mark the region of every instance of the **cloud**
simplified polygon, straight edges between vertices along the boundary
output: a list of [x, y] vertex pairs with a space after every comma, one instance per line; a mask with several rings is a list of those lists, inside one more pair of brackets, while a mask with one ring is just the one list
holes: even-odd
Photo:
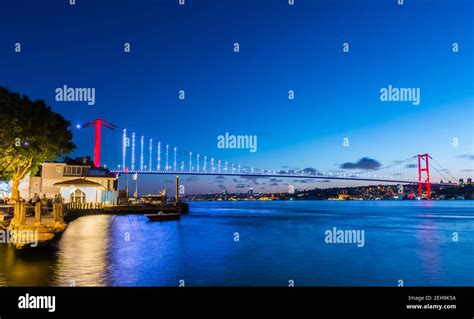
[[187, 182], [196, 181], [198, 180], [197, 177], [193, 176], [188, 177], [185, 181]]
[[293, 183], [309, 183], [309, 180], [307, 179], [302, 179], [300, 180], [297, 179], [293, 180]]
[[239, 184], [235, 185], [235, 188], [241, 189], [246, 188], [248, 188], [248, 185], [242, 184]]
[[314, 168], [310, 167], [304, 169], [301, 171], [303, 171], [307, 174], [317, 174], [318, 170]]
[[374, 170], [380, 167], [381, 165], [379, 162], [373, 159], [366, 157], [365, 157], [361, 159], [356, 163], [347, 162], [342, 164], [339, 168], [346, 169], [357, 169]]
[[323, 179], [315, 179], [309, 180], [311, 179], [295, 179], [291, 182], [296, 183], [305, 183], [303, 184], [312, 183], [327, 183], [331, 182], [331, 181], [327, 179], [321, 180]]
[[474, 160], [474, 155], [470, 154], [465, 154], [457, 156], [459, 158], [465, 158], [470, 160]]
[[214, 178], [219, 181], [221, 180], [225, 180], [225, 177], [221, 175], [218, 176]]
[[460, 170], [463, 172], [474, 172], [474, 169], [462, 169], [464, 170]]
[[272, 178], [268, 181], [278, 183], [284, 181], [282, 179]]
[[416, 168], [417, 166], [417, 164], [411, 163], [410, 163], [406, 165], [406, 168]]
[[288, 165], [284, 165], [280, 167], [282, 168], [281, 169], [286, 171], [287, 170], [298, 170], [300, 169], [293, 166]]
[[262, 177], [254, 176], [241, 176], [241, 178], [252, 182], [254, 185], [258, 185], [260, 184], [258, 180], [258, 179]]
[[273, 182], [275, 183], [270, 183], [269, 186], [275, 186], [273, 187], [279, 186], [279, 183]]

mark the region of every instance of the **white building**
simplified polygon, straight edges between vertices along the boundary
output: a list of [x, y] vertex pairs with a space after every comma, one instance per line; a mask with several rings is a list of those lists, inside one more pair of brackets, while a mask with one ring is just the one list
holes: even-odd
[[61, 194], [64, 203], [76, 202], [81, 203], [101, 203], [104, 205], [114, 205], [117, 203], [118, 191], [118, 180], [117, 176], [106, 169], [102, 168], [95, 168], [88, 165], [73, 165], [57, 162], [51, 162], [41, 164], [40, 176], [30, 176], [28, 197], [22, 194], [23, 198], [32, 198], [36, 192], [42, 198], [44, 194], [48, 198], [54, 198], [55, 195]]

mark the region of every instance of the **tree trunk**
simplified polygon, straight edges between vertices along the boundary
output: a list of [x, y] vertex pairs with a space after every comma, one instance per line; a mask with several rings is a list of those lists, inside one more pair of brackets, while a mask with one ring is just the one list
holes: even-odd
[[20, 179], [14, 178], [13, 179], [12, 187], [11, 191], [12, 195], [10, 200], [13, 204], [14, 203], [18, 201], [20, 197], [19, 190]]
[[16, 202], [20, 199], [19, 186], [20, 182], [25, 176], [28, 171], [31, 167], [33, 159], [29, 157], [26, 167], [17, 167], [15, 171], [16, 171], [13, 175], [12, 191], [11, 202], [15, 203]]

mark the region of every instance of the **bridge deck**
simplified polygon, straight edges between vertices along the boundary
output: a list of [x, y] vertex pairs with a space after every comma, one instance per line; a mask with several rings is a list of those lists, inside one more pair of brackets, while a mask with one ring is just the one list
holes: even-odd
[[[250, 177], [269, 178], [267, 177], [288, 178], [320, 179], [337, 180], [348, 180], [359, 181], [380, 182], [395, 183], [414, 184], [418, 184], [419, 182], [415, 180], [400, 180], [394, 179], [372, 178], [349, 176], [338, 176], [316, 175], [294, 174], [263, 174], [257, 173], [253, 174], [245, 173], [224, 173], [198, 172], [176, 171], [130, 171], [126, 172], [124, 171], [112, 170], [113, 173], [120, 174], [130, 174], [157, 175], [190, 175], [213, 176], [227, 176]], [[455, 183], [445, 184], [430, 182], [431, 185], [455, 185]], [[427, 182], [421, 182], [421, 184], [427, 184]]]

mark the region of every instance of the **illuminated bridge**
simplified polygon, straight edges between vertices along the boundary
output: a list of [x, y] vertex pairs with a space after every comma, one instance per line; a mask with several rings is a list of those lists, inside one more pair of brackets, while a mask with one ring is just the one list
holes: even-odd
[[[285, 178], [368, 181], [407, 184], [418, 184], [418, 193], [422, 195], [424, 187], [429, 197], [432, 184], [456, 184], [456, 178], [427, 153], [414, 155], [403, 160], [394, 161], [389, 165], [370, 170], [349, 173], [333, 172], [335, 171], [322, 172], [311, 169], [278, 170], [258, 168], [230, 162], [190, 151], [186, 151], [166, 143], [142, 136], [138, 136], [134, 131], [130, 133], [127, 129], [123, 129], [121, 139], [122, 146], [121, 163], [117, 168], [110, 171], [120, 174], [198, 175], [209, 176], [271, 177]], [[101, 126], [114, 130], [116, 126], [99, 119], [92, 122], [85, 124], [81, 127], [95, 126], [94, 165], [100, 167], [100, 156]]]

